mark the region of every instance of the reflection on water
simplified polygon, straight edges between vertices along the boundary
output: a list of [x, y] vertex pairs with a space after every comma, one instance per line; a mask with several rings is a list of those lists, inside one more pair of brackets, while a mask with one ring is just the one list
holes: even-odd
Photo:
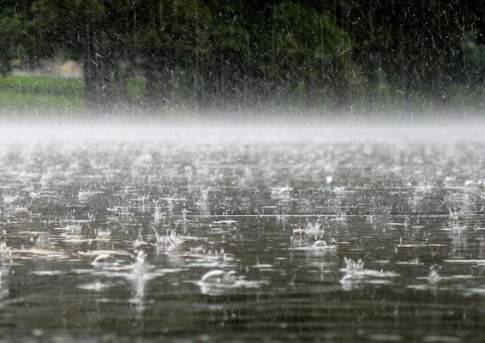
[[132, 143], [4, 145], [0, 150], [0, 333], [8, 340], [44, 338], [48, 340], [127, 340], [218, 341], [360, 341], [479, 342], [485, 330], [482, 324], [485, 313], [485, 145], [460, 143], [446, 144], [366, 144], [362, 143], [205, 145]]

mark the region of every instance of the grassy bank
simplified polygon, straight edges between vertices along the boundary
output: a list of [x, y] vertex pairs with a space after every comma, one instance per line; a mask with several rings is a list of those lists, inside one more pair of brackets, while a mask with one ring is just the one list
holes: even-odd
[[25, 109], [34, 108], [52, 110], [78, 110], [83, 108], [83, 81], [79, 78], [67, 78], [48, 76], [16, 75], [11, 75], [4, 77], [0, 77], [0, 108], [7, 109]]
[[[19, 109], [26, 110], [34, 108], [41, 110], [63, 110], [67, 111], [84, 109], [84, 95], [83, 80], [80, 78], [70, 78], [50, 76], [24, 75], [11, 75], [4, 77], [0, 77], [0, 109]], [[145, 89], [144, 80], [138, 78], [129, 80], [127, 89], [129, 100], [134, 103], [143, 97]]]
[[[485, 106], [485, 88], [467, 88], [457, 85], [456, 87], [447, 89], [440, 98], [417, 90], [405, 94], [390, 87], [375, 89], [356, 89], [351, 92], [350, 105], [343, 108], [338, 108], [328, 103], [324, 93], [314, 104], [309, 104], [302, 95], [295, 94], [283, 100], [272, 99], [266, 104], [255, 104], [239, 107], [247, 112], [263, 113], [279, 112], [296, 113], [307, 112], [322, 116], [325, 113], [335, 112], [366, 113], [372, 114], [381, 113], [383, 117], [390, 116], [394, 113], [416, 114], [444, 112], [457, 112], [480, 113]], [[33, 110], [46, 111], [78, 112], [84, 110], [84, 95], [83, 80], [79, 78], [69, 78], [50, 76], [18, 75], [11, 75], [4, 77], [0, 77], [0, 112], [6, 112], [17, 110], [28, 112]], [[127, 89], [128, 99], [117, 108], [147, 110], [144, 106], [145, 82], [141, 77], [128, 80]], [[197, 108], [188, 98], [185, 90], [174, 87], [178, 94], [173, 94], [173, 101], [162, 111], [170, 113], [190, 112]], [[214, 104], [213, 108], [208, 110], [227, 114], [231, 109], [225, 111]]]

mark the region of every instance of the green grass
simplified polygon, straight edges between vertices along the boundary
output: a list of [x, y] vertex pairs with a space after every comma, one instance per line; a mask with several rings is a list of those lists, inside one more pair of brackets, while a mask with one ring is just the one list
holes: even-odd
[[[34, 108], [54, 110], [79, 110], [84, 108], [84, 95], [83, 80], [80, 78], [69, 78], [50, 76], [18, 75], [9, 75], [5, 77], [0, 77], [0, 109], [29, 109]], [[128, 80], [127, 87], [127, 94], [130, 102], [135, 104], [141, 100], [145, 92], [145, 81], [141, 78], [133, 78]], [[113, 91], [116, 92], [116, 86]]]
[[24, 109], [26, 110], [34, 108], [38, 109], [69, 110], [75, 110], [82, 109], [84, 105], [83, 99], [79, 97], [57, 95], [39, 94], [25, 93], [7, 90], [0, 90], [0, 108], [5, 110], [12, 109]]
[[15, 91], [21, 93], [26, 93], [44, 95], [56, 95], [77, 97], [81, 98], [83, 95], [83, 81], [79, 78], [67, 78], [48, 76], [37, 76], [11, 75], [1, 78], [0, 79], [0, 90], [5, 91]]
[[32, 108], [62, 110], [75, 110], [83, 108], [83, 81], [79, 78], [67, 78], [48, 76], [14, 75], [10, 75], [5, 77], [0, 77], [0, 108], [5, 109], [27, 109]]

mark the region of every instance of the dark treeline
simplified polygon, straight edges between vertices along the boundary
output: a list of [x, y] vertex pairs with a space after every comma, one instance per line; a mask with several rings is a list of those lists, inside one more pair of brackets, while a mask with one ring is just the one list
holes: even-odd
[[136, 76], [144, 79], [145, 90], [143, 102], [158, 107], [177, 102], [206, 108], [214, 106], [242, 106], [258, 104], [284, 104], [339, 107], [351, 106], [358, 98], [372, 104], [396, 97], [403, 99], [419, 94], [443, 103], [456, 92], [482, 88], [485, 68], [485, 6], [477, 0], [300, 0], [273, 0], [269, 1], [241, 0], [0, 0], [0, 73], [9, 73], [12, 60], [31, 68], [44, 59], [61, 54], [80, 62], [83, 67], [86, 101], [89, 108], [104, 106], [127, 99], [127, 80]]

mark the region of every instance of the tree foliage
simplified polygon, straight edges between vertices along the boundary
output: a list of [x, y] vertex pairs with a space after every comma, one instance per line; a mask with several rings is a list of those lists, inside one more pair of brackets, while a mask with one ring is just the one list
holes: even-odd
[[482, 86], [485, 69], [485, 9], [477, 1], [467, 0], [392, 1], [386, 0], [340, 0], [332, 2], [321, 0], [275, 0], [267, 1], [243, 0], [3, 0], [0, 9], [0, 73], [7, 73], [13, 60], [34, 64], [41, 59], [62, 52], [83, 64], [86, 100], [93, 107], [126, 98], [126, 81], [134, 75], [145, 78], [145, 102], [157, 106], [182, 100], [200, 106], [226, 105], [242, 106], [248, 103], [289, 102], [318, 105], [323, 103], [347, 106], [357, 94], [372, 101], [388, 96], [421, 91], [443, 99], [452, 85]]

